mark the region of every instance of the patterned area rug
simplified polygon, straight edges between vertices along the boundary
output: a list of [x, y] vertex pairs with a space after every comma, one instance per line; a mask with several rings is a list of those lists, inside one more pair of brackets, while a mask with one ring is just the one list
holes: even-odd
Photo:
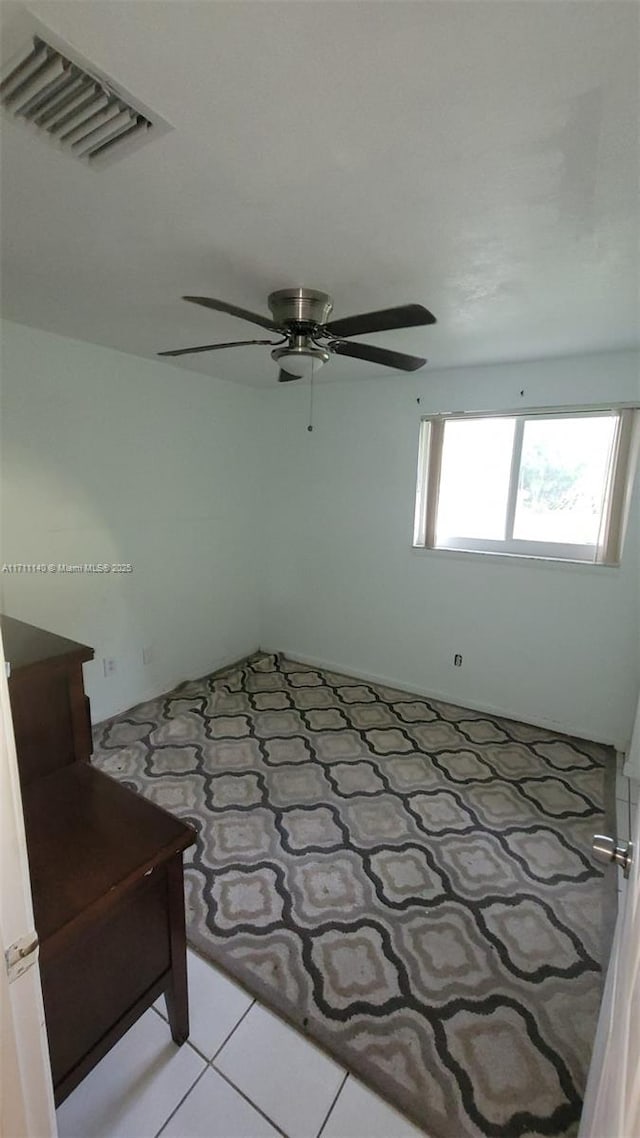
[[589, 858], [591, 834], [603, 827], [603, 778], [614, 757], [610, 749], [306, 666], [279, 656], [259, 656], [224, 674], [188, 683], [97, 728], [94, 764], [195, 825], [200, 839], [186, 857], [188, 933], [194, 945], [438, 1138], [575, 1134], [601, 994], [603, 876]]

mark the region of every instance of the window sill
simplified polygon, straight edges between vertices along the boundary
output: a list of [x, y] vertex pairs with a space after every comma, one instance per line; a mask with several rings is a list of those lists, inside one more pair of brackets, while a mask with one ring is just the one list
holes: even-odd
[[420, 545], [411, 545], [410, 552], [415, 555], [457, 560], [464, 562], [480, 558], [497, 564], [524, 567], [539, 566], [545, 568], [558, 569], [566, 571], [589, 571], [598, 573], [616, 571], [620, 570], [620, 563], [615, 564], [554, 558], [536, 555], [499, 553], [491, 551], [477, 550], [468, 550], [428, 547]]

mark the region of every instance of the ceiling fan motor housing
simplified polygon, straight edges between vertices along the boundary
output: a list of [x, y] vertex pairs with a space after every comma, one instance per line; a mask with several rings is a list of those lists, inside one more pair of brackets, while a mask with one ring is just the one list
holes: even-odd
[[277, 290], [269, 295], [268, 304], [274, 323], [278, 328], [285, 327], [291, 323], [298, 324], [325, 325], [333, 308], [333, 304], [329, 295], [317, 290], [300, 287], [301, 288]]

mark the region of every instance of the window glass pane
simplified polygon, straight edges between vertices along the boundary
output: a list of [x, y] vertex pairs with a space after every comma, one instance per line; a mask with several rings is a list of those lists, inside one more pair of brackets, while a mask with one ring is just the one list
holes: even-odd
[[490, 419], [449, 420], [445, 423], [436, 532], [436, 545], [454, 537], [466, 537], [500, 539], [504, 538], [515, 420], [506, 418]]
[[616, 416], [592, 416], [557, 420], [530, 420], [525, 423], [514, 528], [515, 539], [582, 544], [597, 544], [616, 423]]

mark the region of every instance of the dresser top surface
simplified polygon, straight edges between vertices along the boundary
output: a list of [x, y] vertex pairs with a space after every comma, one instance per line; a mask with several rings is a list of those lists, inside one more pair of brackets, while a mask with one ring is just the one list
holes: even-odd
[[82, 662], [93, 659], [94, 651], [91, 647], [31, 625], [1, 613], [0, 620], [5, 659], [10, 663], [12, 671], [38, 664], [44, 661], [73, 656]]
[[33, 783], [25, 790], [23, 803], [36, 926], [41, 944], [99, 906], [114, 900], [157, 866], [195, 842], [195, 831], [188, 825], [84, 762], [75, 762]]

